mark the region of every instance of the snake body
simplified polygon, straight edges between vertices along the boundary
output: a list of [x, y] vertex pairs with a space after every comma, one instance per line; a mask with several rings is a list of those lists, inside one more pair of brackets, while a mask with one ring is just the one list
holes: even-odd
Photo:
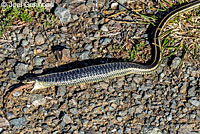
[[105, 80], [105, 79], [117, 77], [122, 76], [129, 74], [146, 74], [154, 72], [159, 66], [162, 61], [162, 56], [161, 52], [162, 42], [160, 38], [161, 34], [162, 31], [165, 26], [173, 17], [178, 15], [187, 11], [190, 11], [199, 7], [200, 5], [200, 1], [198, 0], [180, 7], [174, 10], [165, 16], [159, 24], [156, 30], [155, 31], [154, 36], [155, 56], [153, 61], [152, 64], [148, 65], [143, 65], [135, 63], [127, 62], [117, 62], [98, 65], [85, 67], [83, 68], [79, 68], [64, 72], [60, 72], [51, 74], [44, 75], [33, 78], [27, 81], [29, 83], [34, 83], [34, 87], [32, 91], [38, 89], [46, 88], [48, 87], [60, 85], [76, 85], [84, 83], [90, 83]]

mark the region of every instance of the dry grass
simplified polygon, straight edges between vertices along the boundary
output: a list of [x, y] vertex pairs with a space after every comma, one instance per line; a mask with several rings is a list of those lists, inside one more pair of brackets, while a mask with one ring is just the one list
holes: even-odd
[[165, 28], [163, 34], [164, 35], [162, 39], [164, 43], [163, 44], [163, 54], [167, 57], [169, 57], [175, 54], [177, 54], [178, 51], [182, 51], [185, 55], [191, 59], [192, 58], [197, 58], [199, 61], [200, 53], [200, 45], [199, 47], [200, 41], [200, 13], [197, 12], [200, 8], [199, 9], [188, 12], [180, 15], [171, 20]]
[[[169, 23], [165, 29], [162, 34], [163, 36], [163, 53], [166, 58], [168, 58], [178, 53], [184, 53], [183, 57], [198, 58], [199, 60], [200, 54], [200, 36], [199, 38], [200, 32], [200, 13], [198, 13], [199, 9], [194, 10], [177, 16], [172, 20]], [[123, 5], [119, 3], [124, 9], [123, 11], [113, 10], [107, 10], [103, 13], [107, 16], [106, 19], [109, 20], [113, 20], [117, 23], [127, 23], [133, 24], [131, 23], [144, 24], [150, 24], [155, 26], [155, 23], [158, 18], [154, 15], [146, 13], [146, 9], [149, 9], [154, 12], [161, 12], [166, 11], [170, 8], [185, 3], [191, 2], [191, 0], [179, 0], [175, 1], [167, 0], [160, 0], [156, 3], [144, 1], [141, 0], [136, 2], [130, 1]], [[143, 53], [140, 54], [140, 51], [144, 51], [149, 52], [149, 46], [145, 45], [145, 41], [149, 39], [138, 37], [137, 41], [133, 40], [130, 36], [129, 39], [124, 40], [124, 44], [120, 51], [124, 52], [122, 51], [129, 51], [130, 57], [129, 55], [131, 61], [136, 58], [140, 62], [146, 62], [150, 58], [149, 54]], [[122, 18], [127, 18], [124, 16], [128, 16], [133, 19], [129, 20], [118, 20], [119, 16]], [[126, 49], [126, 44], [132, 49], [131, 51]], [[139, 42], [136, 45], [135, 42]], [[116, 2], [118, 0], [113, 0]], [[129, 45], [132, 44], [132, 47]]]

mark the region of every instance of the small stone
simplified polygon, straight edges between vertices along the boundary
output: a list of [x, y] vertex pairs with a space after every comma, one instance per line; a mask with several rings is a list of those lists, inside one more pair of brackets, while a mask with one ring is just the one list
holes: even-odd
[[64, 86], [59, 86], [58, 91], [58, 93], [57, 94], [61, 96], [64, 96], [66, 93], [66, 87]]
[[172, 116], [171, 113], [168, 117], [167, 115], [167, 120], [170, 121], [172, 120]]
[[196, 114], [190, 114], [190, 118], [195, 119], [196, 118]]
[[114, 103], [112, 103], [111, 106], [112, 107], [115, 109], [117, 108], [117, 105]]
[[99, 30], [99, 29], [98, 25], [93, 24], [89, 26], [91, 27], [90, 28], [93, 30]]
[[127, 111], [121, 111], [120, 110], [119, 115], [123, 117], [127, 115]]
[[38, 54], [42, 53], [43, 50], [39, 48], [35, 49], [34, 50], [34, 55], [38, 55]]
[[74, 21], [78, 20], [80, 18], [76, 15], [73, 15], [72, 17]]
[[73, 123], [73, 121], [70, 116], [71, 115], [65, 114], [63, 118], [63, 121], [67, 124]]
[[143, 78], [143, 77], [137, 75], [137, 77], [136, 75], [133, 79], [136, 84], [137, 82], [137, 84], [142, 82]]
[[182, 124], [179, 128], [179, 132], [185, 134], [199, 134], [197, 133], [193, 133], [192, 131], [193, 129], [191, 125], [189, 124]]
[[87, 127], [88, 126], [88, 122], [90, 122], [86, 119], [85, 118], [82, 122], [84, 127]]
[[188, 95], [192, 97], [196, 95], [196, 92], [195, 87], [190, 87], [192, 88], [188, 89]]
[[13, 67], [15, 65], [16, 61], [16, 59], [8, 59], [7, 61], [10, 66]]
[[0, 54], [0, 62], [3, 62], [4, 58], [3, 55]]
[[16, 49], [17, 55], [21, 57], [21, 56], [24, 52], [24, 47], [21, 46]]
[[165, 75], [165, 73], [161, 73], [160, 75], [160, 79], [163, 79]]
[[11, 37], [16, 37], [16, 33], [15, 32], [11, 32], [10, 36], [11, 34]]
[[129, 1], [130, 0], [118, 0], [119, 3], [123, 4]]
[[41, 45], [45, 43], [45, 40], [42, 34], [38, 34], [35, 38], [35, 44], [37, 45]]
[[56, 8], [54, 14], [55, 12], [55, 16], [57, 16], [60, 20], [62, 23], [66, 23], [70, 21], [71, 17], [70, 11], [65, 8], [62, 7], [58, 5]]
[[16, 117], [12, 112], [8, 112], [8, 119], [11, 119]]
[[84, 47], [84, 49], [89, 51], [94, 47], [92, 45], [88, 44], [87, 43]]
[[103, 25], [100, 30], [101, 30], [105, 32], [109, 31], [107, 27], [104, 25]]
[[108, 111], [110, 111], [110, 112], [115, 110], [112, 106], [108, 106]]
[[141, 104], [138, 108], [137, 106], [135, 113], [142, 113], [143, 109], [143, 106]]
[[133, 93], [132, 94], [132, 95], [134, 99], [138, 99], [142, 97], [143, 96]]
[[108, 45], [112, 40], [113, 39], [107, 38], [104, 38], [100, 39], [100, 44], [104, 46]]
[[27, 65], [23, 63], [18, 63], [15, 67], [15, 72], [18, 76], [22, 76], [27, 73], [28, 69], [28, 65]]
[[13, 72], [9, 72], [8, 77], [12, 80], [17, 80], [17, 77], [15, 73]]
[[69, 111], [74, 114], [76, 114], [74, 115], [78, 114], [77, 108], [71, 108]]
[[63, 49], [62, 52], [62, 61], [65, 62], [69, 62], [71, 58], [70, 51], [69, 49]]
[[172, 62], [171, 66], [169, 66], [173, 69], [178, 69], [176, 68], [180, 65], [181, 61], [181, 58], [179, 57], [175, 57]]
[[1, 118], [0, 116], [0, 128], [6, 127], [10, 125], [8, 121], [9, 120], [4, 119], [6, 118]]
[[42, 123], [42, 129], [45, 130], [49, 127], [45, 122], [43, 125]]
[[180, 93], [185, 94], [187, 92], [187, 88], [188, 84], [186, 81], [180, 89]]
[[82, 60], [86, 60], [90, 58], [89, 57], [90, 52], [88, 51], [83, 52], [80, 56], [80, 57]]
[[36, 106], [44, 105], [46, 103], [46, 99], [43, 95], [39, 94], [35, 94], [29, 97], [29, 101], [35, 106], [38, 107]]
[[117, 83], [118, 87], [122, 88], [122, 87], [124, 84], [124, 77], [120, 77], [122, 78], [119, 78]]
[[33, 59], [35, 67], [36, 66], [41, 66], [43, 63], [45, 59], [43, 58], [45, 57], [40, 57], [38, 56]]
[[100, 86], [104, 89], [107, 89], [109, 85], [108, 84], [104, 82], [100, 82]]
[[13, 97], [14, 95], [16, 97], [21, 95], [21, 91], [17, 91], [13, 93]]
[[48, 39], [51, 43], [58, 35], [57, 34], [53, 34], [48, 36]]
[[24, 34], [29, 34], [29, 28], [27, 27], [25, 27], [22, 32]]
[[31, 103], [36, 107], [38, 107], [38, 106], [46, 104], [46, 98], [43, 98], [36, 100]]
[[16, 129], [23, 127], [24, 127], [26, 120], [26, 118], [24, 117], [19, 117], [21, 118], [16, 118], [9, 121], [11, 125], [14, 125], [12, 126], [18, 128]]
[[24, 34], [17, 34], [17, 39], [19, 43], [21, 40], [25, 38]]
[[114, 2], [116, 3], [112, 3], [111, 6], [112, 9], [117, 9], [118, 5], [118, 3]]
[[111, 132], [116, 132], [118, 130], [116, 129], [112, 129]]
[[66, 27], [62, 27], [60, 28], [63, 33], [67, 33], [68, 32], [68, 28]]
[[195, 100], [191, 99], [188, 101], [193, 105], [197, 107], [200, 105], [200, 101]]
[[24, 47], [28, 45], [28, 41], [26, 40], [22, 40], [21, 45]]
[[159, 128], [153, 127], [155, 128], [150, 128], [145, 132], [143, 133], [146, 134], [162, 134], [161, 130]]
[[122, 117], [117, 117], [117, 121], [121, 122], [123, 120]]

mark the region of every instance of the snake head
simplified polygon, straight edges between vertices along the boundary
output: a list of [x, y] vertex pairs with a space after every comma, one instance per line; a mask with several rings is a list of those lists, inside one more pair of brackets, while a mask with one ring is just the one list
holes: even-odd
[[21, 82], [25, 84], [28, 83], [35, 83], [35, 78], [28, 78], [24, 80]]

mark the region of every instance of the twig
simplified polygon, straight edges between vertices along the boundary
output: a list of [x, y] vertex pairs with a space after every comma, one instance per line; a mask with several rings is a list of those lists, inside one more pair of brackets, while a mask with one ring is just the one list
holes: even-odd
[[11, 91], [6, 100], [5, 105], [6, 113], [6, 117], [8, 120], [8, 101], [11, 95], [13, 95], [13, 93], [16, 93], [14, 92], [19, 91], [24, 89], [28, 90], [27, 89], [33, 88], [33, 83], [31, 83], [29, 84], [23, 85], [17, 88], [16, 88], [12, 91]]

